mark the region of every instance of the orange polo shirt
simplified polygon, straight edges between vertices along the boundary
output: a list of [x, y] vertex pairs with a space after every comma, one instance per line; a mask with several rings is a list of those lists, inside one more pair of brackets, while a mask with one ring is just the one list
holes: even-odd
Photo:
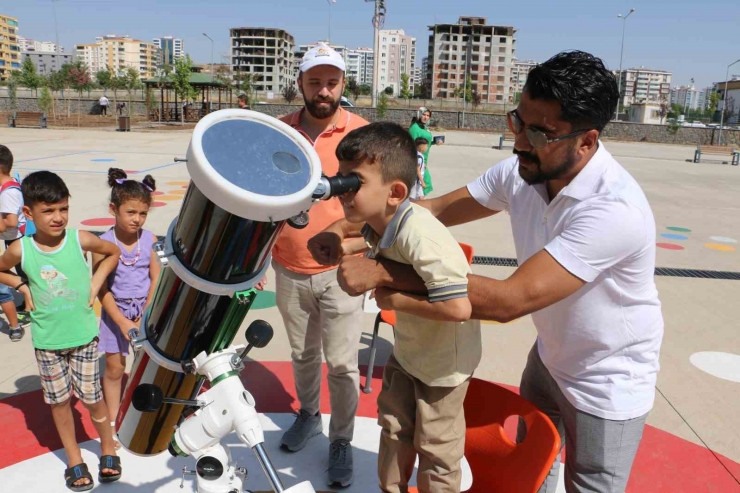
[[[345, 217], [343, 209], [337, 197], [324, 201], [320, 201], [311, 207], [309, 213], [309, 223], [304, 229], [296, 229], [286, 225], [283, 229], [273, 249], [273, 259], [282, 266], [291, 271], [302, 274], [316, 274], [336, 268], [318, 264], [311, 255], [307, 247], [308, 240], [336, 221]], [[313, 145], [321, 161], [323, 173], [328, 176], [333, 176], [337, 174], [339, 165], [335, 152], [339, 143], [350, 131], [368, 124], [366, 120], [341, 108], [337, 109], [338, 115], [335, 125], [320, 134], [314, 143], [302, 129], [300, 123], [301, 115], [305, 108], [280, 119], [297, 130]]]

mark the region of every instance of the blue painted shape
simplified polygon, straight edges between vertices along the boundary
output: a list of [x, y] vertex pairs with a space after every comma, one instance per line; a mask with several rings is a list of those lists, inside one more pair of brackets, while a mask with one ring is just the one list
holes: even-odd
[[295, 141], [285, 134], [270, 126], [251, 121], [234, 119], [219, 122], [207, 129], [202, 138], [202, 147], [206, 158], [215, 171], [228, 181], [240, 188], [264, 196], [286, 196], [300, 191], [310, 182], [311, 168], [307, 156]]
[[16, 160], [15, 163], [29, 162], [34, 161], [50, 159], [55, 158], [59, 158], [77, 155], [95, 153], [102, 152], [100, 151], [84, 151], [82, 152], [77, 152], [51, 156], [21, 160]]
[[661, 237], [668, 239], [677, 240], [687, 240], [688, 238], [687, 236], [678, 234], [664, 233], [665, 234], [661, 234]]
[[91, 159], [92, 162], [115, 162], [116, 160], [117, 159], [109, 158], [94, 158], [96, 159]]

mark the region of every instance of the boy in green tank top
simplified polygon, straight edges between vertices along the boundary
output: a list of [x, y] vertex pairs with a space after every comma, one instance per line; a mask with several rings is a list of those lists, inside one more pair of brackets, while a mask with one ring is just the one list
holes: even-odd
[[[121, 477], [120, 459], [116, 455], [112, 430], [101, 390], [97, 346], [98, 325], [92, 306], [100, 288], [117, 264], [121, 252], [116, 245], [102, 240], [89, 232], [67, 229], [70, 193], [59, 176], [46, 170], [29, 174], [22, 182], [25, 216], [36, 224], [36, 233], [10, 245], [0, 259], [0, 271], [6, 271], [20, 263], [28, 278], [24, 279], [6, 272], [0, 272], [0, 283], [14, 287], [24, 295], [31, 317], [31, 333], [45, 401], [51, 406], [53, 419], [68, 459], [68, 468], [64, 473], [66, 485], [72, 491], [90, 490], [94, 484], [75, 438], [75, 425], [70, 403], [72, 390], [88, 409], [101, 441], [101, 454], [98, 479], [100, 483], [116, 481]], [[85, 255], [86, 251], [103, 255], [104, 259], [92, 279]]]

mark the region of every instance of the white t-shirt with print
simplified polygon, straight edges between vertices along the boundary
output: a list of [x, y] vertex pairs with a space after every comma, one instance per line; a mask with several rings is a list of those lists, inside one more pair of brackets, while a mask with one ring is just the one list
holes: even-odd
[[18, 226], [13, 228], [8, 228], [2, 233], [0, 233], [0, 239], [5, 240], [13, 240], [22, 237], [22, 235], [19, 230], [20, 226], [26, 223], [26, 219], [22, 212], [23, 202], [22, 192], [18, 189], [14, 187], [9, 187], [0, 193], [0, 213], [5, 214], [14, 214], [18, 215]]
[[541, 359], [569, 401], [579, 410], [605, 419], [626, 420], [646, 414], [653, 406], [663, 328], [661, 306], [654, 280], [656, 228], [651, 208], [641, 188], [631, 175], [616, 161], [600, 141], [598, 151], [579, 174], [551, 202], [544, 184], [528, 185], [518, 173], [518, 157], [509, 158], [489, 169], [484, 175], [468, 185], [469, 192], [479, 203], [493, 210], [509, 212], [519, 265], [544, 248], [561, 266], [588, 284], [566, 298], [531, 315], [538, 333], [537, 346]]

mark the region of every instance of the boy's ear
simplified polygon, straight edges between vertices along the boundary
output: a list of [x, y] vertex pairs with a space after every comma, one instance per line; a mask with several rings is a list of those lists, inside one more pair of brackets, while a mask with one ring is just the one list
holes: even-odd
[[33, 221], [33, 215], [29, 206], [24, 205], [22, 208], [23, 215], [28, 219]]
[[388, 205], [395, 206], [400, 204], [407, 198], [409, 191], [407, 186], [403, 182], [399, 181], [394, 181], [391, 185], [389, 198], [388, 199]]

